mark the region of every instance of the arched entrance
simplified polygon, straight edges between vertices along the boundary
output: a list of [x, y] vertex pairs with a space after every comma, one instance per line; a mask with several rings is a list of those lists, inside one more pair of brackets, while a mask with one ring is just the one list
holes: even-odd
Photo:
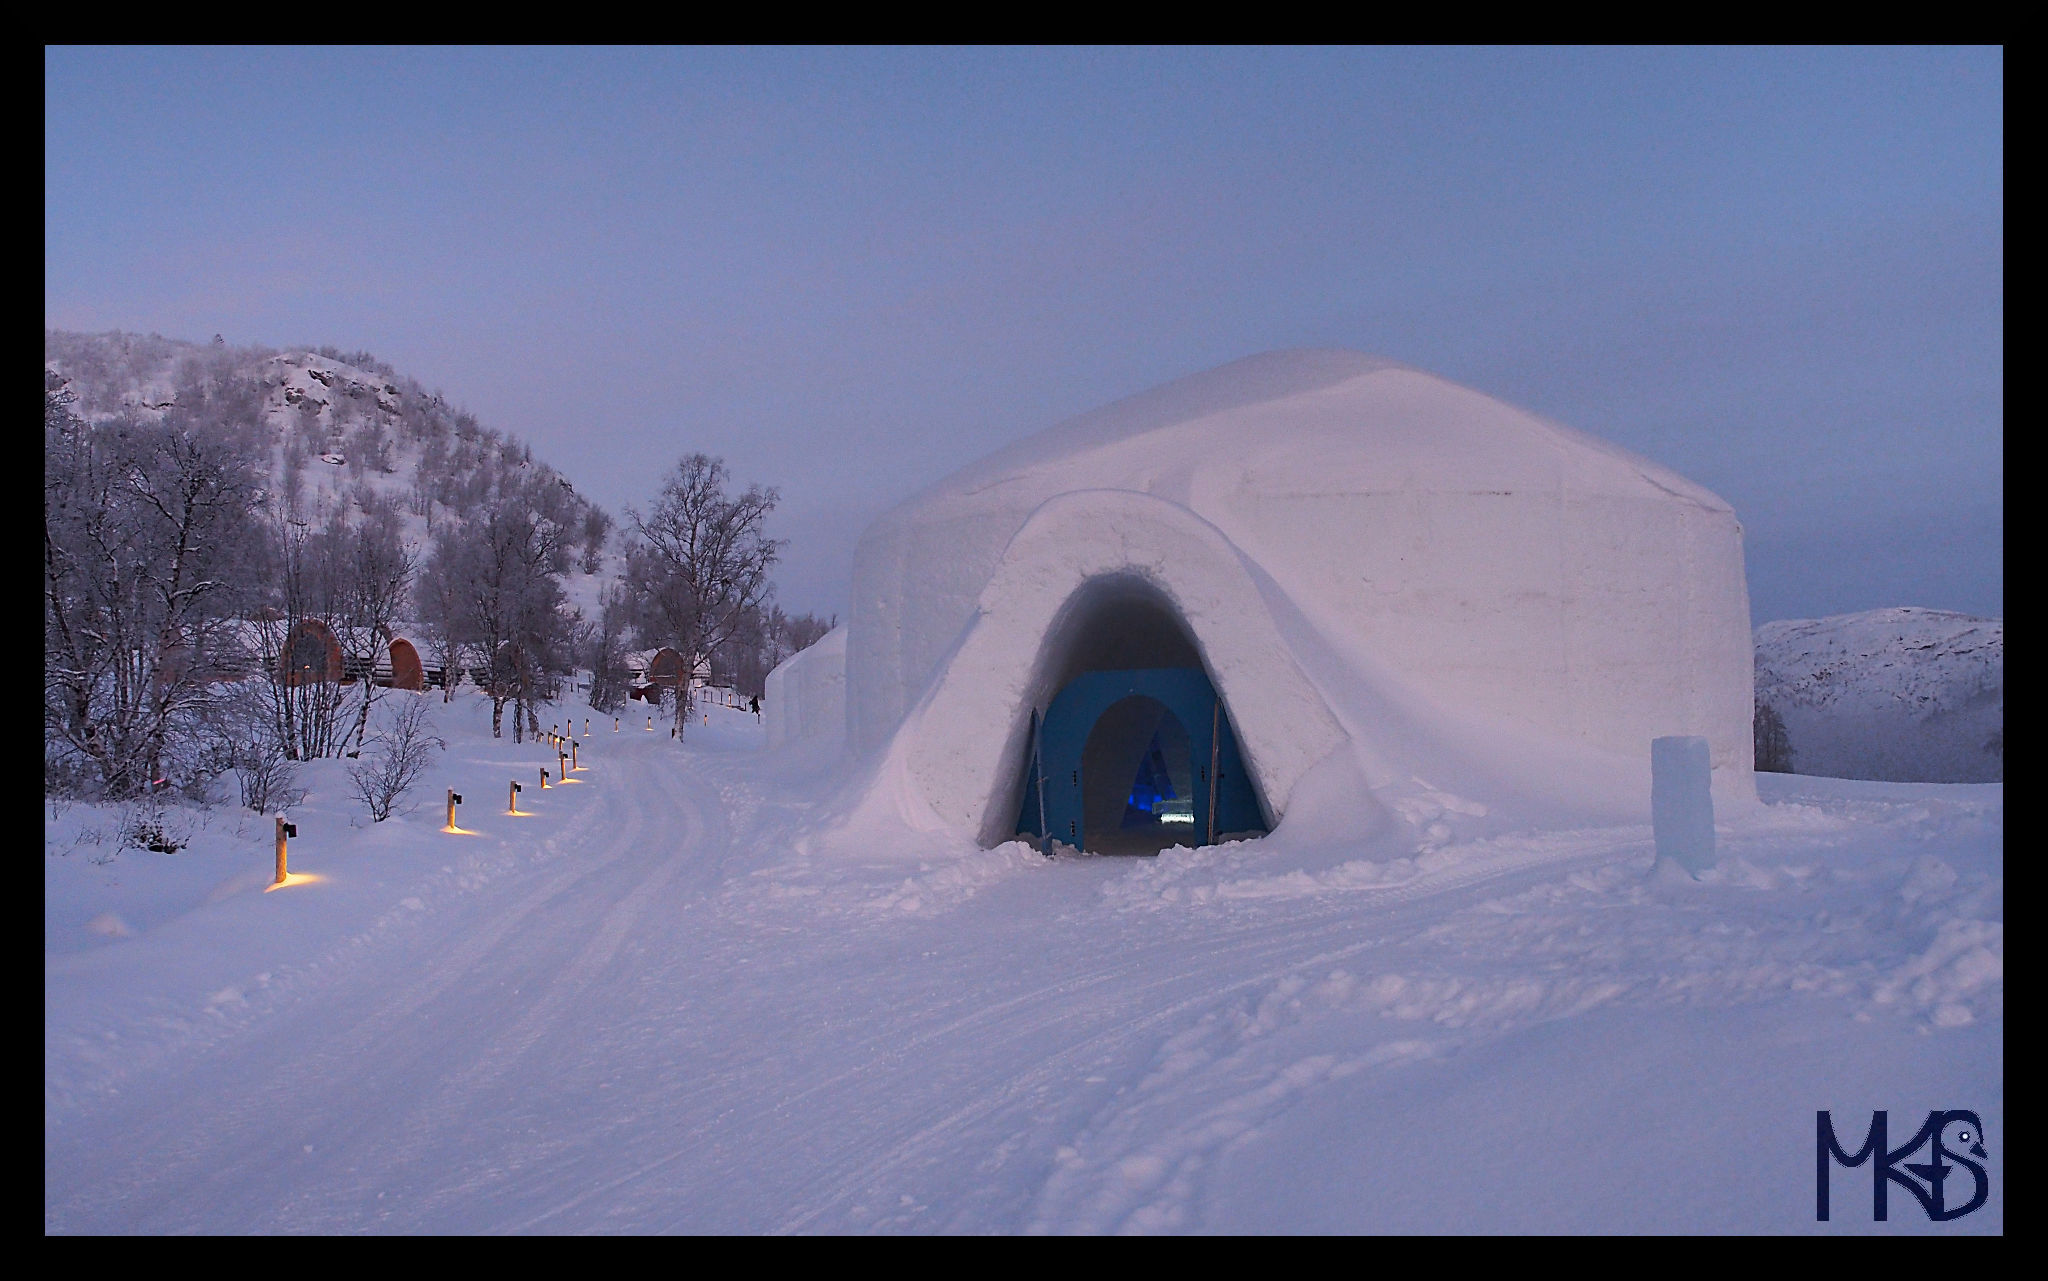
[[1179, 718], [1166, 705], [1147, 695], [1133, 695], [1111, 705], [1100, 714], [1081, 750], [1082, 821], [1093, 851], [1100, 853], [1153, 853], [1173, 845], [1195, 844], [1193, 798], [1196, 780], [1190, 736]]
[[1053, 840], [1094, 853], [1153, 853], [1173, 845], [1200, 846], [1230, 836], [1264, 832], [1266, 826], [1226, 712], [1206, 673], [1199, 666], [1082, 672], [1061, 690], [1036, 726], [1036, 738], [1026, 768], [1017, 834], [1042, 839], [1048, 830]]
[[426, 678], [424, 669], [416, 647], [407, 639], [395, 638], [390, 642], [389, 651], [391, 672], [390, 687], [396, 689], [418, 691], [426, 689]]
[[289, 687], [322, 682], [341, 682], [344, 678], [344, 661], [339, 642], [330, 628], [321, 620], [308, 618], [298, 623], [288, 636], [279, 659], [282, 683]]
[[663, 689], [674, 690], [682, 688], [687, 682], [685, 663], [680, 653], [669, 647], [661, 647], [650, 659], [646, 673], [646, 683]]

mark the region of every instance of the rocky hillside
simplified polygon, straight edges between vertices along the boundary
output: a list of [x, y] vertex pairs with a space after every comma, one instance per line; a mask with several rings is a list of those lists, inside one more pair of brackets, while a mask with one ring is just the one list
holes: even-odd
[[240, 348], [121, 333], [87, 334], [45, 331], [46, 383], [72, 393], [74, 411], [90, 420], [180, 412], [208, 417], [228, 425], [268, 458], [275, 490], [293, 516], [317, 524], [342, 508], [395, 507], [422, 558], [430, 551], [437, 528], [451, 516], [460, 518], [516, 477], [529, 492], [546, 492], [548, 513], [567, 529], [570, 551], [565, 587], [570, 599], [590, 612], [598, 583], [610, 570], [607, 539], [613, 521], [518, 440], [479, 424], [475, 417], [366, 352]]
[[1923, 608], [1893, 608], [1819, 619], [1774, 621], [1756, 629], [1755, 688], [1761, 727], [1773, 715], [1781, 724], [1794, 773], [1892, 781], [1955, 782], [2001, 781], [2003, 776], [2003, 621]]

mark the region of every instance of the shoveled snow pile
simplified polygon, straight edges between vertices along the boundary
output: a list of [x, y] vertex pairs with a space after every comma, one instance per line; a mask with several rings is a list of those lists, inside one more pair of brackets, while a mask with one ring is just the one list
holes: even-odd
[[1758, 703], [1771, 709], [1784, 724], [1795, 773], [1857, 779], [1938, 782], [1983, 782], [2003, 779], [2003, 621], [1932, 609], [1894, 608], [1818, 619], [1775, 621], [1756, 628], [1755, 689]]

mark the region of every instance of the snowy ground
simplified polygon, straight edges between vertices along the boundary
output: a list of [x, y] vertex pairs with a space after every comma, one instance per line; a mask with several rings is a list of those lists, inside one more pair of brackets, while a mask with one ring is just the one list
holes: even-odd
[[[903, 833], [812, 834], [824, 762], [762, 751], [753, 716], [714, 709], [689, 746], [594, 718], [575, 784], [538, 791], [551, 751], [487, 739], [487, 705], [458, 700], [441, 724], [452, 745], [411, 818], [370, 826], [327, 765], [311, 773], [292, 868], [313, 878], [270, 893], [270, 823], [219, 809], [180, 854], [114, 853], [107, 810], [46, 810], [45, 1225], [49, 1232], [600, 1232], [2003, 1231], [2002, 785], [1879, 784], [1764, 775], [1762, 816], [1721, 832], [1724, 865], [1699, 885], [1652, 872], [1648, 827], [1487, 835], [1376, 863], [1295, 847], [1285, 838], [1149, 859], [1042, 859], [1019, 846], [969, 852]], [[1900, 1192], [1887, 1225], [1868, 1223], [1869, 1168], [1835, 1173], [1835, 1222], [1813, 1223], [1814, 1111], [1822, 1107], [1855, 1146], [1874, 1108], [1914, 1128], [1931, 1108], [1976, 1109], [1989, 1135], [1991, 1200], [1974, 1215], [1935, 1226]], [[464, 792], [463, 835], [437, 832], [446, 785]], [[504, 814], [512, 776], [532, 816]]]

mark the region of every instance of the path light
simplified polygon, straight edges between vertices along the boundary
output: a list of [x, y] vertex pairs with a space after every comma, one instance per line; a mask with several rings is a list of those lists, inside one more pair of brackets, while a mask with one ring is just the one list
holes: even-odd
[[565, 767], [564, 755], [559, 744], [556, 747], [558, 762], [558, 776], [566, 779], [568, 770]]
[[319, 881], [322, 877], [304, 873], [291, 874], [288, 869], [288, 840], [298, 837], [297, 825], [286, 821], [281, 815], [276, 820], [276, 878], [270, 886], [265, 887], [265, 893], [292, 885], [297, 885]]
[[274, 884], [280, 885], [285, 883], [288, 877], [287, 864], [288, 853], [287, 846], [288, 839], [297, 837], [296, 825], [285, 820], [281, 815], [275, 819], [276, 827], [275, 845], [276, 877]]
[[589, 725], [589, 718], [586, 717], [583, 735], [588, 736], [590, 732]]
[[614, 721], [614, 731], [615, 733], [619, 732], [619, 718], [615, 716]]
[[543, 766], [540, 771], [541, 786], [542, 790], [546, 790], [550, 787], [549, 780], [549, 773]]
[[452, 831], [457, 830], [455, 814], [456, 807], [462, 803], [462, 796], [451, 788], [447, 792], [447, 822], [445, 830]]
[[652, 731], [652, 717], [651, 715], [648, 717], [647, 728], [648, 733]]
[[577, 758], [578, 740], [572, 740], [570, 746], [570, 768], [573, 770], [580, 770], [580, 766], [577, 762]]
[[517, 795], [523, 790], [520, 784], [515, 780], [510, 782], [510, 790], [508, 796], [508, 808], [510, 813], [514, 814], [518, 813], [516, 802]]

